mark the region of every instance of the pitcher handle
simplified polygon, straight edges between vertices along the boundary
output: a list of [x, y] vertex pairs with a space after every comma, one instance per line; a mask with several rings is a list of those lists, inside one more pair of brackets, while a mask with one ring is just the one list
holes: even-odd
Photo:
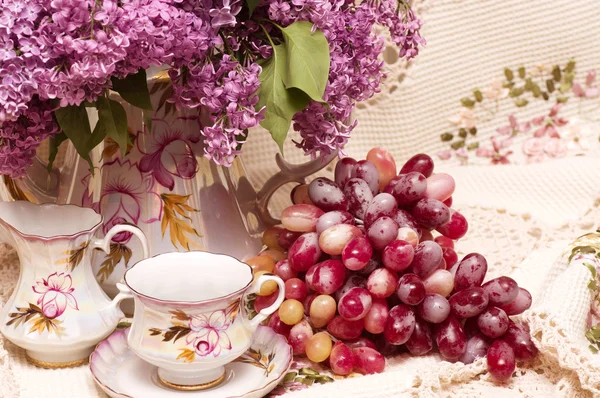
[[260, 276], [245, 293], [241, 303], [247, 302], [246, 301], [247, 296], [251, 294], [255, 294], [259, 292], [262, 285], [268, 281], [275, 281], [279, 287], [278, 296], [274, 303], [270, 306], [261, 310], [252, 320], [248, 320], [250, 328], [253, 331], [270, 315], [277, 311], [284, 300], [285, 296], [285, 285], [282, 279], [272, 274], [268, 275], [266, 274]]
[[141, 244], [142, 244], [143, 258], [149, 258], [149, 248], [146, 236], [144, 234], [139, 228], [132, 225], [123, 224], [119, 224], [112, 227], [106, 234], [104, 238], [100, 239], [96, 239], [92, 240], [91, 245], [91, 249], [99, 249], [103, 250], [106, 254], [110, 254], [110, 243], [112, 238], [117, 234], [123, 232], [127, 232], [131, 233], [140, 240]]
[[280, 224], [280, 220], [273, 218], [269, 211], [268, 205], [271, 198], [277, 189], [286, 184], [292, 182], [305, 183], [308, 176], [317, 172], [325, 167], [339, 154], [337, 150], [325, 157], [316, 159], [300, 164], [292, 164], [287, 162], [278, 152], [275, 159], [280, 171], [269, 178], [265, 183], [262, 188], [257, 194], [257, 205], [258, 215], [265, 224], [270, 225]]

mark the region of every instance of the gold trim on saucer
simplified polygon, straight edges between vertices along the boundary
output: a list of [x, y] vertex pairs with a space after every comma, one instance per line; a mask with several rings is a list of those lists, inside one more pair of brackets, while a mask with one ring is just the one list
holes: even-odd
[[74, 367], [80, 366], [87, 363], [89, 358], [87, 357], [78, 360], [67, 362], [58, 363], [41, 361], [30, 357], [29, 355], [25, 355], [28, 362], [38, 367], [49, 369], [56, 369]]
[[158, 380], [167, 387], [178, 390], [185, 391], [195, 391], [207, 389], [215, 386], [219, 384], [224, 381], [226, 375], [225, 371], [220, 377], [212, 381], [205, 383], [194, 385], [182, 385], [169, 382], [162, 379], [158, 374]]

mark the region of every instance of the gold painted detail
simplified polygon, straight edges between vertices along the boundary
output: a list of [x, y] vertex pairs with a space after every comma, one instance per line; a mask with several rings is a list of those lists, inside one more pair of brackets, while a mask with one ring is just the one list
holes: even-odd
[[165, 380], [158, 376], [160, 382], [167, 387], [178, 390], [185, 391], [195, 391], [207, 389], [216, 386], [224, 381], [226, 376], [225, 371], [220, 377], [215, 380], [205, 383], [193, 385], [182, 385], [174, 383], [169, 382]]
[[81, 359], [68, 362], [57, 362], [59, 363], [52, 362], [48, 362], [39, 360], [32, 358], [28, 355], [26, 355], [27, 360], [32, 364], [38, 367], [49, 369], [56, 369], [74, 367], [80, 366], [86, 364], [88, 361], [88, 357], [83, 358]]

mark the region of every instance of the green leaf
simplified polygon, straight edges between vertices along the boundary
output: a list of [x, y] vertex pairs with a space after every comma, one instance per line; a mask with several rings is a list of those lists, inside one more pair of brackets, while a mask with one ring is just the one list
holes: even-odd
[[535, 83], [533, 83], [532, 90], [533, 96], [537, 98], [538, 97], [541, 95], [541, 90], [539, 86]]
[[446, 142], [450, 141], [454, 138], [453, 134], [447, 132], [440, 135], [440, 137], [442, 142]]
[[553, 79], [557, 82], [559, 82], [561, 79], [561, 70], [559, 66], [557, 65], [553, 67], [552, 72]]
[[97, 101], [98, 105], [98, 113], [99, 119], [95, 131], [98, 130], [98, 133], [106, 135], [113, 139], [117, 143], [121, 149], [122, 156], [126, 156], [127, 147], [129, 140], [129, 135], [127, 129], [127, 116], [124, 108], [119, 102], [103, 97], [99, 97]]
[[558, 97], [557, 96], [556, 101], [560, 103], [565, 103], [567, 102], [569, 98], [567, 97]]
[[55, 112], [56, 119], [64, 134], [70, 139], [78, 153], [82, 158], [88, 162], [90, 168], [93, 172], [93, 166], [89, 154], [92, 148], [89, 145], [92, 135], [88, 116], [84, 105], [82, 104], [78, 106], [69, 106], [57, 109]]
[[531, 91], [533, 88], [533, 84], [534, 84], [531, 78], [527, 78], [525, 83], [524, 88], [527, 91]]
[[113, 90], [119, 93], [122, 98], [129, 103], [139, 108], [146, 110], [153, 110], [147, 86], [146, 73], [144, 69], [140, 69], [136, 74], [129, 75], [122, 79], [112, 78]]
[[261, 84], [258, 91], [259, 100], [256, 106], [256, 110], [266, 106], [264, 120], [259, 124], [263, 127], [268, 130], [275, 141], [279, 146], [281, 152], [283, 152], [283, 145], [293, 117], [296, 113], [304, 109], [310, 101], [310, 97], [302, 91], [295, 89], [286, 89], [283, 79], [286, 72], [287, 56], [286, 47], [284, 43], [273, 47], [273, 55], [262, 66], [262, 71], [259, 78]]
[[477, 128], [475, 127], [473, 127], [469, 129], [469, 134], [474, 136], [475, 135], [477, 134]]
[[465, 141], [463, 140], [458, 140], [460, 141], [456, 141], [451, 144], [451, 148], [455, 150], [457, 150], [465, 146]]
[[523, 88], [515, 87], [510, 90], [509, 95], [512, 97], [517, 97], [523, 94], [524, 90]]
[[519, 98], [515, 101], [515, 105], [518, 107], [523, 107], [527, 105], [528, 104], [528, 100], [524, 98]]
[[478, 149], [479, 147], [479, 142], [475, 142], [473, 143], [472, 143], [467, 146], [467, 150], [472, 151], [470, 150]]
[[514, 79], [514, 75], [511, 69], [509, 68], [505, 68], [504, 71], [505, 76], [508, 81], [512, 81]]
[[55, 159], [58, 152], [58, 149], [62, 142], [63, 142], [69, 138], [63, 133], [65, 132], [61, 132], [50, 138], [49, 143], [49, 156], [47, 168], [48, 172], [52, 172], [53, 163]]
[[246, 0], [246, 3], [248, 7], [250, 17], [252, 16], [253, 12], [260, 2], [260, 0]]
[[458, 133], [459, 137], [464, 138], [466, 138], [468, 133], [467, 134], [467, 130], [463, 128], [460, 128]]
[[475, 98], [477, 102], [482, 102], [483, 100], [483, 96], [480, 90], [479, 89], [475, 89], [473, 93]]
[[521, 79], [525, 79], [526, 71], [524, 66], [522, 66], [518, 68], [518, 74]]
[[323, 96], [328, 79], [330, 66], [330, 59], [329, 48], [327, 40], [322, 32], [318, 30], [312, 33], [313, 24], [306, 21], [299, 21], [281, 29], [283, 34], [286, 45], [284, 48], [286, 52], [286, 64], [287, 68], [284, 69], [283, 80], [286, 88], [296, 88], [307, 94], [311, 99], [319, 102], [323, 102]]
[[547, 81], [546, 79], [546, 86], [549, 93], [552, 93], [555, 89], [554, 81], [552, 79], [548, 79]]
[[576, 63], [575, 62], [573, 59], [571, 59], [566, 66], [564, 70], [565, 72], [570, 73], [574, 71]]
[[475, 104], [475, 103], [472, 99], [465, 97], [460, 100], [462, 105], [465, 107], [469, 108], [473, 108]]

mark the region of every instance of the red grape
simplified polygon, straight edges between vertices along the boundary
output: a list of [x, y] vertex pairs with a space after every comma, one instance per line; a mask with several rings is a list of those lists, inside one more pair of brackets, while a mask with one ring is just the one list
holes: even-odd
[[[275, 332], [284, 336], [287, 338], [292, 328], [293, 327], [282, 322], [279, 316], [278, 312], [274, 312], [269, 319], [268, 326], [275, 331]], [[277, 296], [276, 294], [275, 297]]]
[[306, 233], [300, 236], [289, 249], [288, 254], [289, 266], [296, 271], [306, 271], [318, 261], [322, 253], [319, 243], [319, 239], [317, 233], [313, 232], [311, 233]]
[[409, 173], [399, 175], [394, 181], [390, 190], [392, 195], [400, 206], [407, 206], [412, 204], [425, 197], [427, 186], [427, 180], [425, 176], [418, 172], [411, 172]]
[[394, 273], [385, 268], [380, 268], [373, 271], [370, 275], [367, 281], [367, 288], [371, 295], [375, 298], [385, 298], [390, 296], [395, 292], [398, 281], [398, 276]]
[[449, 302], [453, 313], [460, 318], [469, 318], [478, 315], [488, 307], [488, 294], [480, 287], [472, 287], [461, 290], [450, 297]]
[[342, 252], [342, 261], [348, 270], [357, 271], [363, 268], [367, 265], [373, 254], [373, 249], [367, 238], [363, 236], [357, 236], [347, 243]]
[[400, 171], [400, 174], [405, 174], [411, 172], [418, 172], [422, 174], [426, 177], [430, 177], [433, 172], [434, 167], [434, 163], [431, 157], [425, 154], [417, 154], [409, 159], [403, 166]]
[[519, 291], [516, 298], [512, 301], [500, 307], [502, 309], [506, 312], [507, 315], [518, 315], [522, 313], [526, 310], [530, 308], [532, 303], [532, 297], [528, 290], [519, 287]]
[[305, 352], [306, 342], [314, 335], [313, 330], [309, 322], [305, 320], [301, 320], [301, 321], [292, 327], [289, 333], [288, 342], [292, 348], [294, 354], [304, 354]]
[[449, 221], [437, 227], [436, 230], [446, 237], [457, 240], [463, 237], [467, 233], [468, 227], [468, 223], [466, 219], [462, 214], [457, 211], [451, 211]]
[[289, 260], [285, 259], [276, 263], [274, 270], [274, 274], [280, 277], [283, 281], [287, 281], [288, 279], [296, 277], [298, 274], [298, 272], [290, 267], [289, 262]]
[[431, 274], [438, 266], [443, 257], [442, 250], [440, 246], [433, 241], [426, 241], [418, 243], [411, 266], [414, 273], [421, 278], [425, 278]]
[[418, 316], [431, 323], [440, 323], [449, 317], [450, 309], [450, 305], [445, 297], [438, 294], [426, 294], [422, 302], [417, 307]]
[[390, 309], [384, 329], [384, 336], [387, 342], [391, 344], [398, 345], [404, 344], [409, 338], [413, 332], [415, 325], [415, 315], [412, 308], [403, 304], [399, 304]]
[[414, 274], [408, 273], [400, 277], [398, 284], [397, 291], [397, 295], [400, 300], [404, 303], [410, 305], [416, 305], [422, 302], [426, 294], [424, 285], [420, 278]]
[[319, 294], [317, 293], [311, 293], [310, 295], [309, 293], [303, 301], [304, 311], [306, 316], [310, 315], [310, 310], [312, 303], [315, 299], [315, 298], [319, 296]]
[[450, 211], [447, 206], [437, 199], [426, 198], [418, 201], [412, 209], [411, 213], [416, 221], [422, 226], [429, 229], [436, 228], [446, 223], [450, 220]]
[[414, 256], [414, 247], [409, 243], [402, 240], [394, 240], [385, 247], [382, 254], [382, 261], [385, 266], [391, 270], [397, 272], [403, 271], [409, 267], [413, 260]]
[[469, 287], [480, 286], [484, 279], [487, 271], [487, 261], [480, 253], [470, 253], [463, 258], [456, 269], [455, 280], [455, 290], [459, 291]]
[[367, 160], [362, 160], [357, 162], [352, 171], [352, 178], [359, 178], [365, 181], [368, 185], [374, 197], [378, 193], [379, 189], [379, 174], [377, 169], [375, 165], [371, 162]]
[[451, 207], [453, 203], [453, 199], [451, 195], [449, 198], [443, 201], [444, 204], [450, 208]]
[[398, 226], [395, 221], [389, 217], [385, 216], [379, 218], [369, 227], [367, 232], [367, 236], [375, 249], [380, 250], [384, 248], [388, 244], [392, 241], [396, 239], [398, 231]]
[[342, 190], [340, 188], [335, 182], [323, 177], [318, 177], [309, 184], [308, 193], [311, 201], [323, 211], [329, 211], [340, 210], [344, 211], [348, 210], [348, 201]]
[[516, 365], [514, 352], [508, 343], [501, 339], [498, 339], [491, 344], [487, 352], [487, 368], [493, 378], [499, 381], [506, 381], [512, 376]]
[[416, 233], [420, 228], [418, 222], [414, 218], [407, 210], [402, 209], [398, 209], [393, 218], [396, 223], [401, 227], [407, 227], [413, 229]]
[[288, 207], [281, 213], [281, 220], [284, 227], [288, 230], [294, 232], [308, 232], [315, 231], [317, 220], [324, 214], [323, 210], [313, 205], [307, 204], [297, 204]]
[[338, 186], [343, 188], [348, 180], [351, 178], [352, 171], [354, 166], [357, 162], [356, 160], [350, 157], [346, 157], [339, 160], [336, 165], [334, 174], [335, 178], [334, 177], [335, 181]]
[[307, 296], [308, 292], [307, 286], [306, 286], [305, 282], [298, 278], [290, 278], [285, 283], [285, 299], [295, 299], [301, 302]]
[[440, 354], [445, 358], [449, 360], [455, 360], [461, 357], [466, 352], [467, 340], [465, 333], [461, 324], [454, 316], [450, 315], [443, 322], [436, 326], [435, 334], [435, 338]]
[[351, 349], [355, 359], [355, 367], [356, 371], [364, 375], [369, 374], [380, 373], [384, 371], [385, 365], [385, 359], [383, 355], [377, 351], [371, 348], [365, 347]]
[[259, 312], [268, 307], [272, 305], [277, 299], [278, 295], [278, 291], [275, 292], [269, 295], [263, 296], [257, 296], [255, 301], [254, 302], [254, 308], [256, 312]]
[[449, 175], [444, 173], [438, 173], [427, 178], [427, 186], [426, 197], [429, 198], [436, 199], [443, 202], [444, 201], [451, 197], [454, 192], [455, 186], [455, 182], [453, 178]]
[[451, 239], [445, 236], [441, 235], [442, 236], [438, 236], [433, 240], [437, 243], [444, 249], [447, 248], [454, 248], [454, 241]]
[[460, 357], [460, 361], [466, 364], [469, 364], [475, 361], [476, 359], [485, 357], [487, 353], [489, 346], [488, 338], [482, 334], [478, 333], [470, 338], [467, 342], [466, 350], [464, 354]]
[[355, 287], [359, 287], [366, 288], [367, 286], [367, 280], [362, 276], [354, 274], [349, 276], [342, 287], [338, 289], [335, 293], [336, 300], [339, 300], [346, 293], [351, 289]]
[[393, 218], [395, 214], [398, 210], [398, 206], [393, 196], [389, 194], [385, 193], [380, 193], [374, 197], [367, 208], [364, 219], [365, 226], [369, 227], [374, 221], [383, 216]]
[[338, 312], [343, 319], [350, 320], [356, 320], [364, 318], [371, 307], [372, 303], [372, 298], [368, 290], [358, 287], [354, 287], [342, 296], [338, 303]]
[[342, 224], [347, 224], [354, 225], [354, 217], [346, 211], [335, 210], [337, 211], [331, 211], [324, 214], [317, 220], [316, 229], [316, 233], [320, 234], [327, 229], [335, 225]]
[[358, 338], [361, 334], [364, 328], [364, 324], [362, 319], [353, 321], [346, 320], [340, 316], [335, 316], [327, 325], [327, 331], [333, 336], [338, 339], [345, 340], [350, 340]]
[[382, 299], [373, 299], [371, 307], [364, 318], [364, 327], [367, 332], [374, 334], [378, 334], [383, 332], [385, 327], [386, 322], [389, 312], [388, 306], [386, 300]]
[[509, 319], [505, 312], [499, 308], [491, 306], [479, 315], [477, 322], [480, 331], [487, 336], [493, 338], [497, 338], [505, 334], [509, 325]]
[[362, 347], [366, 347], [371, 348], [376, 350], [377, 348], [374, 342], [368, 338], [366, 337], [362, 337], [348, 341], [346, 341], [346, 344], [352, 349]]
[[354, 368], [355, 358], [350, 347], [338, 340], [334, 345], [331, 351], [329, 359], [329, 363], [332, 370], [335, 374], [340, 375], [347, 375], [351, 373]]
[[312, 266], [307, 272], [305, 276], [305, 281], [309, 288], [322, 294], [331, 294], [341, 287], [345, 282], [346, 269], [341, 261], [332, 259], [323, 261]]
[[304, 184], [299, 184], [294, 187], [290, 193], [290, 197], [293, 204], [306, 204], [315, 205], [310, 199], [308, 195], [308, 185]]
[[409, 339], [405, 343], [406, 347], [411, 354], [419, 356], [428, 353], [433, 347], [433, 341], [431, 328], [429, 324], [425, 321], [417, 317], [416, 320], [414, 329]]
[[382, 266], [381, 262], [374, 256], [369, 261], [365, 267], [357, 271], [358, 274], [367, 276], [371, 274], [374, 270]]
[[286, 250], [288, 250], [293, 244], [298, 237], [301, 236], [301, 232], [294, 232], [284, 228], [284, 229], [281, 230], [277, 236], [277, 241], [280, 247]]
[[502, 339], [510, 345], [514, 352], [516, 358], [520, 360], [529, 360], [537, 355], [538, 350], [532, 341], [529, 333], [515, 323], [511, 323], [508, 328]]
[[443, 258], [446, 263], [447, 268], [451, 268], [456, 264], [458, 260], [458, 256], [454, 249], [448, 247], [444, 247], [442, 248]]
[[502, 306], [510, 303], [516, 299], [519, 293], [519, 288], [516, 282], [511, 278], [505, 276], [501, 276], [485, 283], [482, 287], [488, 294], [490, 305], [498, 306]]
[[363, 179], [353, 178], [348, 181], [344, 187], [344, 193], [348, 201], [349, 207], [349, 212], [358, 218], [363, 220], [368, 207], [373, 198], [373, 194], [368, 185]]

